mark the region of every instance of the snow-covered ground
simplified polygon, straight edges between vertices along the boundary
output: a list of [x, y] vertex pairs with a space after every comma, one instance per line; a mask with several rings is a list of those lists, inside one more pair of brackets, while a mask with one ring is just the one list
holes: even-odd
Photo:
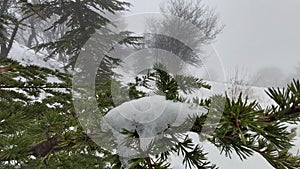
[[[260, 155], [256, 154], [245, 161], [241, 161], [237, 155], [233, 155], [231, 160], [224, 155], [220, 155], [220, 151], [210, 143], [206, 141], [201, 143], [196, 133], [189, 133], [193, 140], [203, 146], [205, 151], [208, 152], [208, 156], [209, 160], [218, 165], [222, 169], [248, 169], [256, 167], [266, 169], [270, 169], [274, 168], [265, 161]], [[52, 59], [46, 61], [44, 60], [45, 56], [40, 53], [36, 53], [32, 50], [30, 50], [24, 46], [19, 44], [20, 43], [15, 42], [11, 51], [9, 54], [9, 57], [26, 65], [36, 65], [52, 69], [57, 69], [62, 70], [63, 66], [64, 65]], [[197, 92], [196, 94], [201, 97], [208, 97], [215, 94], [224, 94], [224, 91], [229, 89], [233, 87], [232, 85], [224, 83], [218, 82], [209, 81], [208, 83], [213, 87], [210, 91], [206, 90], [202, 90]], [[265, 88], [247, 86], [251, 89], [252, 98], [251, 96], [250, 100], [257, 99], [264, 107], [273, 103], [269, 97], [265, 94]], [[183, 168], [182, 163], [182, 157], [173, 157], [170, 159], [172, 162], [172, 168], [177, 169]], [[296, 140], [295, 141], [296, 146], [290, 151], [296, 153], [300, 144], [300, 138], [299, 127], [298, 127]], [[124, 82], [132, 80], [132, 75], [129, 70], [126, 74], [124, 70], [123, 74], [123, 78]], [[49, 82], [59, 82], [59, 80], [50, 76], [48, 79]], [[201, 72], [199, 69], [199, 75]], [[192, 72], [196, 74], [198, 72]]]
[[54, 70], [56, 69], [59, 70], [63, 70], [64, 65], [62, 63], [58, 62], [55, 60], [50, 58], [46, 60], [46, 58], [45, 54], [38, 52], [40, 53], [37, 53], [33, 50], [15, 41], [9, 54], [8, 57], [19, 62], [24, 65], [34, 65], [47, 68]]

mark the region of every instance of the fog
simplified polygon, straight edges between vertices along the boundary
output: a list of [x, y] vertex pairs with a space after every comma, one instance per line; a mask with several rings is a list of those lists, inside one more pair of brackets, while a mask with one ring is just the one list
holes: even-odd
[[[294, 0], [277, 1], [267, 0], [262, 1], [260, 0], [245, 1], [229, 0], [220, 1], [216, 0], [205, 0], [204, 3], [215, 9], [220, 18], [220, 23], [226, 26], [214, 41], [212, 45], [216, 51], [216, 54], [223, 66], [222, 71], [218, 70], [212, 70], [220, 74], [228, 74], [231, 70], [236, 69], [246, 70], [250, 76], [250, 80], [257, 79], [256, 74], [268, 69], [278, 70], [271, 79], [276, 79], [283, 81], [288, 81], [295, 73], [295, 68], [300, 62], [300, 30], [300, 21], [297, 16], [300, 16], [300, 1]], [[132, 15], [146, 13], [159, 12], [159, 7], [163, 0], [153, 0], [149, 1], [143, 0], [129, 0], [133, 5], [130, 11], [125, 15]], [[278, 77], [277, 74], [283, 76], [285, 77]]]

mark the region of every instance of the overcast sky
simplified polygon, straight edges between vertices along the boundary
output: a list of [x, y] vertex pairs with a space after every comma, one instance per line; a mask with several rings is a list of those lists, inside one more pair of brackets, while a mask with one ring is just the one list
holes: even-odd
[[[287, 74], [292, 71], [295, 66], [300, 62], [300, 1], [298, 0], [221, 0], [205, 0], [205, 3], [214, 8], [215, 8], [220, 17], [220, 22], [226, 26], [221, 34], [217, 38], [213, 44], [224, 66], [225, 71], [238, 67], [248, 71], [251, 75], [258, 70], [265, 67], [275, 66], [280, 68]], [[130, 0], [134, 6], [131, 9], [131, 14], [135, 14], [149, 12], [159, 12], [159, 5], [163, 0]]]

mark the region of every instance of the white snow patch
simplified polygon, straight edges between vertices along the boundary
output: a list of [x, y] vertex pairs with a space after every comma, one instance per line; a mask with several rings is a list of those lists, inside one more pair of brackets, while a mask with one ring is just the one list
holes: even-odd
[[141, 148], [145, 149], [154, 138], [155, 137], [162, 133], [171, 126], [181, 126], [186, 119], [189, 115], [200, 115], [208, 112], [202, 107], [191, 106], [190, 104], [183, 103], [179, 102], [175, 102], [168, 100], [163, 96], [154, 95], [154, 96], [145, 97], [140, 99], [130, 101], [123, 104], [109, 111], [104, 118], [103, 123], [103, 129], [111, 129], [119, 145], [119, 151], [120, 155], [125, 157], [129, 157], [135, 154], [130, 148], [126, 147], [122, 144], [127, 136], [120, 133], [124, 129], [132, 132], [136, 131], [138, 134], [141, 141]]
[[50, 83], [62, 83], [62, 81], [58, 78], [54, 76], [48, 76], [47, 78], [47, 82]]
[[17, 81], [23, 82], [27, 82], [27, 79], [21, 76], [17, 77], [12, 78]]
[[56, 69], [59, 70], [63, 71], [63, 69], [64, 65], [61, 63], [51, 58], [46, 61], [46, 55], [42, 53], [36, 53], [34, 50], [30, 49], [27, 47], [18, 43], [15, 40], [11, 50], [10, 51], [8, 58], [10, 58], [19, 62], [24, 65], [34, 65], [47, 68], [54, 70]]
[[60, 103], [55, 103], [51, 104], [47, 104], [46, 103], [47, 107], [52, 108], [57, 108], [57, 107], [61, 108], [64, 106]]

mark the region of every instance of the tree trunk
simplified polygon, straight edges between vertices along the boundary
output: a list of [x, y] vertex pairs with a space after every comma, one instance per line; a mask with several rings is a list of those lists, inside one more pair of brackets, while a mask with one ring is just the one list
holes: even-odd
[[12, 46], [14, 42], [14, 40], [17, 34], [19, 27], [19, 23], [20, 22], [16, 23], [15, 28], [13, 30], [11, 37], [10, 37], [6, 52], [5, 53], [4, 57], [6, 57], [6, 59], [8, 55], [10, 50], [11, 50]]
[[[4, 38], [3, 41], [1, 44], [0, 53], [0, 57], [6, 57], [6, 53], [9, 53], [7, 52], [7, 48]], [[3, 16], [5, 12], [6, 12], [8, 4], [8, 0], [3, 0], [0, 8], [0, 17], [2, 14]], [[3, 34], [5, 34], [7, 32], [5, 26], [3, 29]]]
[[35, 28], [35, 23], [34, 25], [35, 19], [32, 17], [29, 22], [30, 22], [31, 32], [31, 33], [28, 39], [27, 43], [27, 47], [30, 48], [32, 47], [33, 43], [33, 41], [36, 37], [37, 36]]
[[6, 53], [8, 53], [7, 50], [6, 44], [2, 44], [1, 47], [0, 58], [6, 58]]
[[3, 0], [2, 5], [2, 7], [0, 9], [0, 14], [3, 15], [7, 8], [8, 4], [8, 0]]

